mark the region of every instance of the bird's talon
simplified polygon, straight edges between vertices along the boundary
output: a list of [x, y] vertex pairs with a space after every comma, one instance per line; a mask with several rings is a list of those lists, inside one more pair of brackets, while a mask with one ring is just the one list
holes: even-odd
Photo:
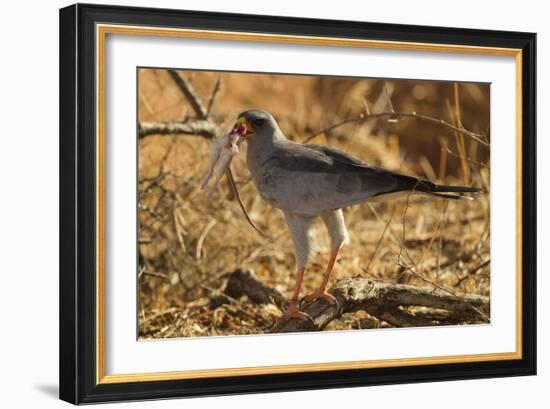
[[338, 300], [331, 294], [326, 291], [322, 291], [318, 290], [311, 294], [304, 297], [301, 301], [306, 303], [310, 303], [315, 300], [321, 298], [328, 302], [329, 304], [334, 305], [335, 305], [339, 311], [340, 307]]
[[308, 314], [304, 312], [300, 311], [297, 303], [293, 304], [290, 304], [286, 311], [284, 313], [282, 317], [282, 320], [286, 321], [291, 319], [293, 318], [297, 318], [302, 320], [311, 322], [313, 325], [314, 321], [313, 318]]

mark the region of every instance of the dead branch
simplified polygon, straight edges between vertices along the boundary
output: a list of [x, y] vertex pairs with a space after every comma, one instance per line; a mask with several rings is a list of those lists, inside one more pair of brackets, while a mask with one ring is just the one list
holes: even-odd
[[[489, 297], [457, 293], [453, 295], [436, 288], [378, 282], [360, 277], [339, 279], [329, 291], [338, 301], [338, 306], [328, 304], [325, 300], [319, 299], [302, 307], [302, 311], [312, 316], [313, 322], [295, 319], [279, 322], [269, 331], [273, 333], [290, 332], [319, 331], [326, 327], [331, 321], [340, 318], [343, 314], [364, 311], [377, 318], [399, 327], [442, 325], [452, 323], [489, 322], [472, 310], [471, 305], [489, 315]], [[231, 275], [224, 290], [226, 294], [236, 299], [245, 295], [254, 303], [273, 303], [282, 308], [287, 304], [286, 298], [277, 291], [264, 285], [248, 271], [236, 270]], [[416, 312], [406, 311], [408, 307], [420, 307], [424, 311]], [[219, 306], [220, 300], [212, 300]]]
[[207, 111], [200, 100], [197, 96], [195, 92], [190, 83], [175, 70], [168, 70], [168, 72], [180, 90], [186, 97], [195, 112], [196, 116], [200, 119], [207, 119]]
[[191, 135], [197, 135], [209, 138], [214, 138], [218, 133], [218, 129], [216, 125], [209, 120], [197, 119], [188, 119], [183, 122], [140, 122], [138, 132], [139, 138], [143, 138], [147, 136], [155, 134], [164, 135], [169, 135], [171, 134], [176, 135], [180, 134]]

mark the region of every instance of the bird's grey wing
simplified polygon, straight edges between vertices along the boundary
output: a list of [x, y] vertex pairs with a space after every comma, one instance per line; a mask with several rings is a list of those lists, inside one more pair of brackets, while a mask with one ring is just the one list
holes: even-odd
[[333, 160], [338, 162], [352, 166], [368, 167], [368, 164], [360, 159], [349, 154], [336, 148], [324, 145], [312, 144], [307, 144], [302, 146], [312, 150], [319, 152]]
[[[314, 150], [321, 152], [328, 157], [335, 161], [353, 168], [360, 173], [363, 168], [362, 179], [368, 181], [368, 185], [377, 192], [372, 196], [380, 196], [394, 193], [415, 191], [421, 193], [441, 197], [448, 199], [457, 199], [464, 198], [464, 193], [479, 193], [481, 189], [469, 186], [459, 186], [439, 185], [429, 180], [415, 177], [394, 172], [374, 166], [370, 166], [361, 160], [337, 149], [328, 146], [318, 145], [306, 145]], [[373, 175], [377, 182], [383, 182], [378, 184], [372, 182]]]
[[267, 200], [276, 206], [298, 214], [315, 215], [328, 210], [337, 209], [364, 201], [370, 197], [394, 190], [398, 184], [392, 173], [379, 168], [367, 166], [364, 162], [334, 148], [322, 147], [318, 145], [304, 145], [289, 143], [277, 150], [262, 166], [263, 174], [258, 187]]

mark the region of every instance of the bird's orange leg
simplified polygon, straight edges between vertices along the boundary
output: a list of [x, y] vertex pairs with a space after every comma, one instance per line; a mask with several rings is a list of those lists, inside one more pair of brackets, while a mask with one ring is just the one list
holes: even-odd
[[338, 247], [332, 253], [320, 286], [316, 291], [311, 294], [304, 297], [303, 300], [308, 303], [313, 301], [319, 298], [323, 298], [328, 302], [333, 305], [338, 305], [337, 299], [331, 294], [326, 291], [326, 287], [335, 264], [340, 247]]
[[289, 305], [283, 315], [283, 319], [297, 318], [309, 321], [313, 321], [311, 317], [307, 314], [299, 310], [299, 303], [298, 299], [305, 268], [301, 267], [297, 269], [297, 278], [291, 301]]

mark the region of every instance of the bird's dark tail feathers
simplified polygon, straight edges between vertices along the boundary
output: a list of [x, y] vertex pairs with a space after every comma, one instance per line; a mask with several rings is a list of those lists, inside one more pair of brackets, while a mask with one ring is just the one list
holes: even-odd
[[476, 187], [456, 186], [446, 185], [439, 185], [427, 180], [417, 180], [410, 190], [434, 196], [442, 197], [442, 198], [458, 200], [459, 199], [466, 199], [470, 200], [473, 199], [469, 196], [464, 195], [464, 193], [477, 193], [481, 192], [481, 189]]
[[394, 174], [397, 185], [392, 191], [382, 192], [377, 195], [383, 195], [401, 192], [416, 192], [448, 199], [455, 199], [453, 200], [464, 199], [471, 200], [471, 196], [463, 195], [466, 193], [478, 193], [482, 191], [482, 189], [475, 187], [440, 185], [434, 183], [430, 181], [409, 176]]

